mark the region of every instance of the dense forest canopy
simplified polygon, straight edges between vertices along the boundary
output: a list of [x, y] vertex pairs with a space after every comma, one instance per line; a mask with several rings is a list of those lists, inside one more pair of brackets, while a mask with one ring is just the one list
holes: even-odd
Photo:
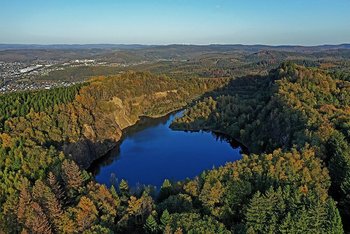
[[[14, 93], [2, 96], [1, 113], [5, 113], [2, 118], [2, 128], [0, 136], [0, 181], [1, 229], [7, 232], [15, 232], [23, 230], [31, 232], [72, 232], [66, 229], [70, 225], [57, 222], [70, 222], [73, 226], [71, 230], [90, 230], [92, 223], [83, 224], [84, 228], [78, 229], [75, 222], [78, 214], [72, 213], [72, 208], [79, 205], [87, 205], [78, 202], [94, 202], [90, 198], [79, 198], [93, 191], [86, 187], [89, 183], [93, 188], [102, 187], [108, 195], [111, 191], [100, 185], [95, 184], [89, 174], [81, 169], [88, 167], [95, 157], [101, 156], [119, 140], [123, 129], [133, 124], [142, 116], [160, 116], [182, 107], [205, 92], [219, 87], [228, 82], [224, 79], [217, 80], [203, 79], [180, 80], [143, 73], [128, 72], [122, 75], [106, 77], [97, 77], [91, 80], [87, 84], [74, 86], [67, 89], [61, 88], [36, 92]], [[85, 152], [86, 148], [90, 149], [94, 147], [94, 156]], [[111, 228], [116, 231], [116, 225], [96, 227], [99, 228]], [[126, 206], [131, 195], [127, 194], [124, 198]], [[110, 201], [113, 205], [117, 201], [115, 197], [109, 197]], [[29, 197], [22, 199], [22, 192], [28, 193]], [[36, 190], [36, 195], [30, 193], [34, 192], [36, 184], [41, 187]], [[55, 183], [54, 189], [49, 183]], [[116, 216], [110, 220], [113, 223]], [[153, 199], [147, 198], [147, 202]], [[81, 222], [85, 222], [84, 216]], [[49, 212], [59, 212], [54, 214]]]
[[39, 112], [45, 111], [51, 113], [55, 105], [61, 104], [65, 104], [72, 101], [78, 91], [83, 85], [76, 85], [66, 88], [58, 88], [53, 91], [49, 90], [45, 90], [33, 92], [26, 92], [12, 93], [0, 95], [0, 128], [2, 129], [6, 120], [12, 117], [16, 117], [23, 116], [27, 115], [30, 111]]
[[[291, 166], [301, 166], [300, 175], [305, 177], [298, 180], [296, 175], [289, 179], [285, 178], [290, 170], [295, 171], [289, 168], [280, 169], [287, 164], [279, 162], [269, 167], [266, 162], [263, 168], [274, 173], [278, 171], [282, 177], [268, 186], [258, 190], [259, 194], [255, 194], [249, 204], [253, 204], [254, 199], [261, 199], [272, 194], [265, 191], [270, 185], [274, 191], [286, 180], [290, 183], [296, 185], [298, 181], [303, 181], [298, 190], [310, 195], [315, 192], [317, 197], [323, 197], [320, 186], [328, 184], [325, 189], [337, 202], [345, 221], [349, 214], [349, 179], [350, 167], [349, 147], [350, 137], [349, 132], [350, 120], [350, 83], [345, 79], [339, 79], [340, 75], [330, 74], [315, 68], [307, 68], [290, 63], [285, 63], [265, 76], [244, 78], [232, 80], [229, 85], [196, 103], [186, 112], [184, 116], [173, 123], [172, 128], [189, 130], [208, 129], [220, 131], [230, 135], [242, 141], [252, 152], [260, 154], [265, 152], [275, 155], [277, 150], [281, 156], [292, 154], [299, 151], [301, 162], [305, 162], [307, 154], [312, 154], [312, 167], [318, 165], [323, 170], [316, 173], [314, 178], [306, 171], [308, 167], [302, 166], [295, 160]], [[272, 228], [271, 224], [263, 222], [256, 226], [249, 226], [250, 215], [258, 214], [246, 214], [246, 228], [259, 232], [266, 232], [260, 228]], [[329, 173], [330, 177], [317, 186], [308, 186], [307, 179], [314, 182], [320, 177], [327, 178]], [[292, 218], [287, 209], [285, 213], [279, 215], [275, 218], [283, 217], [293, 223], [299, 220]], [[284, 225], [283, 222], [277, 223], [277, 228], [281, 229]], [[312, 201], [305, 209], [314, 209]], [[248, 166], [249, 170], [257, 165], [257, 162]], [[256, 186], [260, 187], [262, 182], [258, 182]], [[254, 156], [249, 156], [249, 160], [253, 160]], [[267, 215], [264, 219], [271, 219]], [[323, 228], [316, 231], [323, 232]], [[323, 204], [330, 206], [329, 202]]]
[[[121, 75], [105, 77], [96, 77], [87, 84], [66, 89], [58, 89], [33, 93], [17, 93], [0, 97], [7, 103], [0, 106], [2, 126], [0, 137], [0, 231], [14, 233], [187, 233], [343, 233], [343, 226], [349, 217], [350, 171], [350, 84], [345, 75], [305, 67], [291, 63], [284, 63], [264, 76], [249, 76], [232, 79], [208, 79], [202, 78], [176, 79], [144, 73], [129, 72]], [[157, 196], [150, 187], [134, 192], [130, 190], [127, 181], [122, 180], [118, 187], [108, 188], [95, 182], [91, 175], [84, 170], [92, 159], [83, 154], [71, 151], [87, 145], [94, 147], [96, 156], [106, 151], [112, 143], [119, 140], [124, 128], [133, 124], [143, 115], [159, 116], [191, 104], [183, 116], [172, 124], [173, 129], [192, 130], [205, 129], [219, 131], [239, 140], [248, 147], [251, 154], [236, 162], [202, 173], [195, 178], [176, 182], [165, 180]]]

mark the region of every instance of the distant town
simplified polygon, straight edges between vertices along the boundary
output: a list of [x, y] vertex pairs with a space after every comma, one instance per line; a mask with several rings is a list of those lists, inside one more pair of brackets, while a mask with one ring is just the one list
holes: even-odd
[[112, 61], [104, 61], [100, 59], [82, 58], [84, 59], [73, 59], [69, 60], [65, 59], [61, 60], [47, 59], [49, 60], [41, 59], [30, 59], [31, 62], [17, 61], [5, 61], [0, 60], [0, 93], [46, 89], [50, 89], [60, 87], [67, 87], [79, 83], [84, 82], [85, 79], [76, 80], [74, 79], [71, 80], [66, 77], [55, 77], [55, 79], [50, 79], [49, 74], [58, 71], [64, 71], [70, 68], [82, 68], [83, 71], [86, 67], [113, 68], [118, 70], [114, 74], [120, 73], [123, 67], [124, 68], [157, 62], [175, 61], [172, 59], [168, 59], [160, 58], [147, 60], [131, 61], [126, 62], [124, 60], [120, 62]]
[[40, 81], [36, 78], [47, 75], [51, 72], [61, 70], [63, 70], [67, 67], [88, 66], [92, 66], [104, 64], [105, 63], [96, 63], [95, 60], [89, 59], [80, 59], [78, 60], [72, 60], [68, 62], [63, 63], [58, 61], [43, 61], [39, 63], [37, 62], [33, 64], [21, 62], [6, 62], [0, 61], [0, 93], [4, 93], [11, 92], [44, 89], [49, 89], [59, 87], [67, 87], [74, 84], [79, 83], [75, 81], [70, 82], [57, 80], [58, 81]]

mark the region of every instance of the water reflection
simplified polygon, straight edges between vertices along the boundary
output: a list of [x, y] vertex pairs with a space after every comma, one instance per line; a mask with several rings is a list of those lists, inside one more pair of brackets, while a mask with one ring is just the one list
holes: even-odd
[[234, 161], [241, 158], [241, 154], [242, 146], [237, 142], [228, 138], [223, 134], [208, 132], [204, 132], [172, 131], [169, 126], [175, 117], [180, 116], [182, 112], [177, 113], [155, 119], [149, 118], [143, 118], [135, 125], [126, 129], [121, 140], [119, 145], [105, 156], [94, 163], [90, 169], [99, 183], [103, 183], [109, 186], [116, 183], [122, 179], [126, 179], [131, 187], [144, 184], [157, 186], [159, 187], [165, 178], [173, 180], [182, 180], [188, 177], [191, 178], [199, 174], [204, 170], [223, 165], [229, 161]]

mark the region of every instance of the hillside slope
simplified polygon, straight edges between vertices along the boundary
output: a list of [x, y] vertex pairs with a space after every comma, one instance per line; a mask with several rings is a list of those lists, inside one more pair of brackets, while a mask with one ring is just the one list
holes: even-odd
[[[2, 113], [8, 113], [1, 118], [0, 151], [0, 202], [1, 206], [0, 215], [0, 227], [5, 230], [21, 230], [20, 226], [14, 225], [17, 221], [12, 217], [17, 216], [17, 203], [20, 198], [19, 190], [22, 185], [30, 186], [30, 181], [43, 180], [48, 176], [49, 171], [53, 172], [55, 177], [66, 181], [67, 191], [71, 190], [68, 180], [63, 179], [64, 169], [68, 173], [78, 173], [77, 178], [81, 173], [85, 173], [85, 179], [90, 180], [88, 174], [76, 167], [75, 162], [82, 168], [87, 168], [93, 160], [103, 155], [110, 149], [116, 145], [122, 134], [123, 129], [136, 123], [140, 116], [148, 116], [152, 117], [161, 116], [183, 107], [189, 102], [206, 92], [222, 86], [227, 80], [194, 79], [188, 80], [180, 80], [172, 79], [162, 76], [155, 76], [148, 73], [141, 73], [129, 72], [122, 75], [95, 78], [85, 85], [73, 88], [71, 92], [60, 89], [27, 93], [10, 94], [2, 97], [6, 104], [2, 106]], [[72, 199], [76, 199], [77, 193], [69, 194]], [[53, 101], [60, 97], [62, 101]], [[75, 161], [66, 161], [71, 158]], [[73, 175], [67, 175], [70, 179]]]
[[[332, 184], [328, 186], [329, 192], [339, 203], [340, 210], [345, 221], [349, 215], [350, 150], [349, 146], [350, 140], [350, 82], [335, 77], [315, 68], [307, 68], [290, 63], [284, 63], [278, 68], [270, 72], [269, 76], [244, 78], [231, 81], [229, 85], [209, 97], [199, 101], [185, 113], [183, 117], [178, 119], [172, 124], [172, 128], [187, 130], [209, 129], [223, 132], [239, 140], [249, 148], [250, 152], [257, 153], [270, 153], [274, 154], [281, 151], [287, 154], [298, 150], [302, 155], [310, 150], [315, 157], [322, 160], [313, 165], [327, 166]], [[324, 177], [321, 173], [311, 180], [315, 181], [319, 177]], [[273, 165], [274, 169], [265, 173], [274, 173], [277, 165]], [[308, 160], [302, 157], [302, 161]], [[310, 186], [307, 186], [310, 192]]]
[[[244, 77], [228, 81], [219, 79], [171, 79], [146, 73], [129, 73], [113, 77], [98, 77], [79, 89], [73, 99], [68, 94], [66, 101], [50, 107], [50, 97], [55, 96], [49, 93], [42, 96], [42, 112], [36, 112], [31, 101], [22, 113], [19, 100], [5, 110], [15, 109], [3, 121], [4, 125], [0, 138], [0, 206], [0, 231], [8, 233], [162, 233], [344, 233], [340, 212], [344, 221], [348, 217], [350, 161], [349, 146], [349, 82], [335, 78], [321, 71], [290, 64], [283, 64], [277, 69], [272, 71], [268, 76]], [[221, 131], [241, 140], [255, 154], [245, 155], [242, 159], [219, 168], [207, 171], [190, 180], [171, 182], [166, 179], [156, 197], [150, 187], [132, 193], [126, 181], [122, 180], [118, 187], [108, 188], [95, 182], [89, 173], [80, 169], [76, 162], [85, 168], [96, 157], [112, 147], [122, 134], [122, 129], [136, 122], [141, 115], [158, 116], [181, 107], [197, 99], [182, 118], [177, 120], [172, 127], [180, 129], [209, 129]], [[25, 95], [17, 100], [26, 99]]]

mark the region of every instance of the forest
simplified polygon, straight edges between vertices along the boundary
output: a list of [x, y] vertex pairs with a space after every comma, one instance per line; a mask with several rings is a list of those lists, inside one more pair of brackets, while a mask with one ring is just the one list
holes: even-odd
[[[171, 126], [175, 129], [184, 129], [189, 130], [208, 129], [223, 132], [239, 140], [248, 147], [249, 151], [260, 156], [248, 156], [245, 170], [253, 171], [244, 173], [257, 178], [248, 184], [248, 188], [253, 190], [248, 196], [251, 200], [243, 203], [248, 204], [244, 209], [247, 213], [238, 219], [245, 220], [245, 228], [254, 232], [262, 233], [269, 232], [281, 232], [287, 223], [292, 224], [287, 230], [302, 230], [303, 225], [309, 226], [305, 231], [310, 229], [316, 222], [311, 219], [315, 214], [320, 223], [324, 222], [328, 228], [332, 219], [319, 217], [325, 211], [317, 211], [313, 209], [334, 209], [336, 203], [339, 211], [333, 212], [334, 221], [338, 226], [338, 231], [333, 230], [329, 233], [336, 233], [341, 232], [341, 223], [339, 215], [346, 221], [349, 217], [349, 177], [350, 173], [349, 140], [349, 123], [350, 83], [345, 79], [346, 75], [326, 72], [316, 68], [308, 68], [287, 62], [272, 71], [266, 76], [259, 76], [232, 80], [228, 85], [192, 105], [182, 118], [176, 120]], [[304, 194], [304, 198], [311, 196], [314, 201], [309, 200], [296, 210], [309, 213], [303, 219], [302, 213], [295, 216], [287, 209], [275, 217], [276, 206], [269, 207], [263, 204], [275, 201], [276, 192], [282, 188], [282, 193], [289, 190], [294, 191], [283, 199], [283, 207], [288, 207], [288, 199], [298, 203], [291, 206], [302, 205], [295, 197], [295, 192]], [[277, 161], [271, 165], [267, 163], [259, 164], [268, 159], [273, 161], [274, 155], [279, 155]], [[329, 232], [320, 226], [310, 232], [317, 233]], [[286, 160], [282, 158], [293, 154], [297, 158]], [[268, 177], [276, 173], [277, 181]], [[319, 184], [315, 181], [321, 178], [325, 180]], [[269, 180], [265, 187], [261, 181]], [[311, 159], [309, 166], [302, 165]], [[257, 218], [259, 212], [259, 221], [249, 221]], [[288, 179], [290, 173], [297, 173]], [[233, 176], [238, 172], [232, 170]], [[263, 175], [258, 176], [261, 170]], [[314, 177], [310, 171], [315, 172]], [[243, 197], [247, 200], [247, 194]], [[288, 165], [289, 160], [293, 162]], [[306, 223], [295, 223], [302, 221]]]
[[[236, 78], [200, 78], [176, 79], [144, 72], [128, 72], [118, 75], [94, 77], [82, 85], [43, 91], [7, 94], [0, 97], [1, 126], [0, 143], [0, 232], [9, 233], [245, 233], [342, 233], [349, 228], [346, 222], [349, 218], [350, 190], [350, 84], [347, 73], [329, 71], [285, 62], [265, 75], [249, 75]], [[188, 105], [183, 117], [175, 120], [171, 128], [179, 130], [211, 130], [224, 133], [242, 142], [250, 151], [242, 159], [218, 168], [206, 171], [194, 178], [183, 181], [165, 181], [157, 194], [150, 186], [133, 192], [126, 181], [122, 180], [118, 186], [107, 187], [95, 182], [93, 176], [85, 170], [92, 159], [78, 150], [85, 142], [95, 147], [97, 157], [120, 139], [123, 129], [134, 124], [142, 116], [160, 116]]]
[[[104, 154], [120, 139], [123, 129], [134, 124], [142, 116], [161, 116], [183, 107], [206, 92], [220, 87], [227, 83], [227, 79], [198, 79], [180, 80], [139, 72], [128, 72], [124, 74], [106, 77], [96, 77], [81, 85], [73, 86], [67, 89], [61, 88], [51, 90], [5, 94], [0, 98], [4, 101], [0, 107], [3, 114], [0, 141], [0, 231], [7, 233], [77, 233], [88, 232], [98, 233], [123, 232], [130, 229], [143, 230], [143, 223], [154, 207], [153, 200], [146, 192], [142, 195], [131, 194], [126, 183], [120, 188], [107, 188], [94, 182], [92, 176], [85, 170], [94, 159]], [[81, 148], [90, 148], [90, 146], [95, 148], [95, 155], [82, 154]]]

